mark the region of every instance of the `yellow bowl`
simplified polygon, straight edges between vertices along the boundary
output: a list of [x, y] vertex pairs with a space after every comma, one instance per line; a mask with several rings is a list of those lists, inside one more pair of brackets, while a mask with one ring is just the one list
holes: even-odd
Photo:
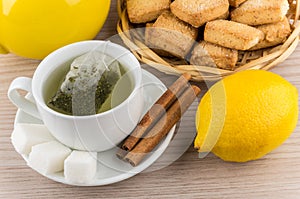
[[110, 6], [110, 0], [0, 0], [0, 53], [11, 52], [24, 57], [39, 59], [43, 58], [56, 49], [67, 44], [83, 40], [93, 39], [102, 27], [106, 19]]

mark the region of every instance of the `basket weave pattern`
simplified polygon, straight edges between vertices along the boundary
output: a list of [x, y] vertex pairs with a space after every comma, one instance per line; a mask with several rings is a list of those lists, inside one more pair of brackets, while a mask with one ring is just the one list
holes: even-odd
[[129, 22], [126, 7], [126, 0], [118, 0], [118, 12], [120, 19], [117, 25], [117, 31], [125, 44], [140, 61], [149, 65], [165, 73], [179, 75], [186, 72], [192, 74], [192, 81], [205, 81], [203, 80], [211, 81], [218, 80], [220, 77], [229, 75], [239, 71], [251, 69], [259, 69], [268, 70], [285, 60], [295, 49], [299, 42], [300, 24], [299, 26], [300, 4], [300, 0], [289, 0], [290, 8], [286, 17], [289, 19], [292, 32], [288, 39], [283, 44], [270, 48], [253, 51], [239, 51], [239, 57], [236, 69], [232, 71], [223, 69], [214, 68], [206, 66], [189, 65], [186, 61], [175, 58], [165, 58], [158, 55], [144, 44], [144, 39], [139, 35], [144, 34], [133, 29], [141, 27]]

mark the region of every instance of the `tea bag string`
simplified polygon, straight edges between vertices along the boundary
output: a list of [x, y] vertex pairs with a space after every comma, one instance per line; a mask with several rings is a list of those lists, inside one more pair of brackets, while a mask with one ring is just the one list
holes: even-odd
[[103, 52], [104, 56], [102, 56], [102, 62], [105, 67], [107, 71], [109, 71], [109, 67], [107, 67], [111, 64], [110, 62], [108, 66], [107, 63], [106, 64], [105, 59], [107, 55], [106, 51], [107, 49], [107, 47], [110, 42], [111, 41], [106, 41], [104, 44], [104, 48]]
[[[107, 52], [107, 49], [108, 47], [111, 43], [111, 41], [107, 40], [106, 42], [105, 40], [103, 51], [104, 56], [102, 58], [102, 60], [101, 60], [105, 67], [107, 71], [109, 71], [113, 68], [108, 67], [110, 66], [121, 57], [125, 55], [123, 54], [127, 54], [126, 53], [118, 55], [119, 56], [114, 56], [114, 58], [110, 57], [110, 59], [106, 59], [106, 62], [105, 59], [106, 58], [109, 56]], [[97, 48], [96, 48], [94, 49], [93, 50], [93, 51], [97, 51]]]

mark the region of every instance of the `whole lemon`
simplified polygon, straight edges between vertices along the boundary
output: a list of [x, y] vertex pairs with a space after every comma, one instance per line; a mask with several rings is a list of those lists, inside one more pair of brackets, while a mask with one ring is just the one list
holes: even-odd
[[11, 52], [24, 57], [42, 59], [51, 52], [64, 45], [83, 40], [93, 39], [97, 34], [105, 22], [110, 6], [110, 0], [0, 0], [0, 53]]
[[226, 161], [244, 162], [260, 158], [282, 144], [290, 135], [296, 126], [298, 119], [298, 96], [297, 89], [291, 84], [283, 78], [276, 74], [261, 70], [247, 70], [227, 77], [221, 80], [211, 87], [202, 99], [199, 105], [196, 116], [196, 127], [198, 133], [193, 145], [201, 152], [207, 152], [211, 151], [217, 156]]

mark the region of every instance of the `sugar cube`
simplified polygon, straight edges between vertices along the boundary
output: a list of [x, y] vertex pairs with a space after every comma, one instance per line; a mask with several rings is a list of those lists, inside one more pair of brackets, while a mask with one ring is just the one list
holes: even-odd
[[65, 160], [64, 165], [64, 174], [67, 181], [80, 184], [84, 184], [91, 182], [95, 175], [97, 170], [97, 153], [95, 152], [74, 151], [73, 151], [69, 157]]
[[29, 155], [29, 163], [28, 161], [29, 166], [41, 173], [44, 174], [49, 174], [57, 172], [62, 171], [64, 167], [64, 161], [71, 153], [71, 149], [56, 141], [52, 141], [40, 144], [39, 144], [32, 147], [32, 150]]
[[39, 124], [32, 124], [20, 123], [15, 126], [15, 127], [12, 133], [11, 138], [13, 144], [15, 148], [18, 153], [27, 155], [30, 153], [32, 146], [49, 141], [54, 140], [54, 138], [46, 127], [45, 125]]

